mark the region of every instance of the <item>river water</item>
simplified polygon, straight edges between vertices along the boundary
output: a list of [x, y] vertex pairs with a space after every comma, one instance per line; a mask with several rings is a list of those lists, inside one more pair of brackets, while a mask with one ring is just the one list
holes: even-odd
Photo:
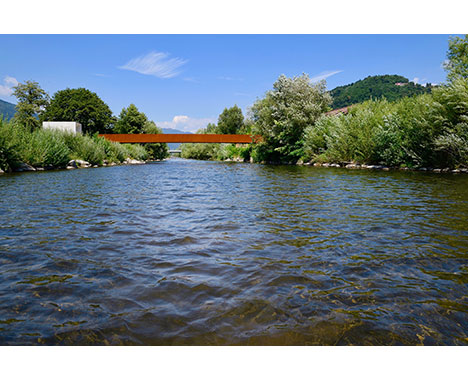
[[216, 345], [236, 344], [245, 345], [368, 345], [468, 345], [468, 175], [411, 172], [389, 172], [289, 166], [273, 166], [174, 159], [147, 165], [4, 175], [0, 177], [0, 344], [14, 345], [31, 344]]

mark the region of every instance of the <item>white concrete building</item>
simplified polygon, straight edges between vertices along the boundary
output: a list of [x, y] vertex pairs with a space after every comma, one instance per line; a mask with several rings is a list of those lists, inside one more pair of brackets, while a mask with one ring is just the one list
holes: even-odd
[[73, 133], [73, 134], [82, 133], [82, 128], [81, 124], [77, 122], [61, 121], [44, 121], [41, 126], [45, 129], [61, 130], [62, 131]]

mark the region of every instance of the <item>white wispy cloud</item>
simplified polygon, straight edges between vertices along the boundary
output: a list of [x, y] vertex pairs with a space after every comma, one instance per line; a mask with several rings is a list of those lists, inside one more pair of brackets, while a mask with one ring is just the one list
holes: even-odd
[[157, 121], [156, 123], [158, 127], [163, 128], [171, 128], [181, 130], [188, 132], [195, 132], [201, 128], [205, 128], [208, 123], [216, 123], [216, 118], [193, 118], [186, 115], [178, 115], [173, 117], [172, 121]]
[[220, 80], [233, 81], [241, 81], [245, 80], [243, 78], [239, 78], [227, 76], [220, 76], [216, 78]]
[[325, 71], [309, 79], [313, 83], [318, 82], [336, 74], [343, 72], [343, 70], [337, 70], [333, 71]]
[[137, 57], [132, 59], [124, 65], [119, 67], [121, 69], [133, 71], [146, 75], [150, 75], [164, 79], [172, 78], [180, 74], [179, 68], [185, 64], [187, 60], [175, 57], [171, 59], [169, 53], [166, 53], [153, 51], [145, 55]]
[[0, 83], [0, 96], [3, 96], [8, 97], [12, 95], [13, 91], [12, 87], [17, 86], [18, 82], [16, 78], [9, 76], [5, 76], [3, 81], [4, 83], [2, 86]]
[[198, 80], [192, 77], [183, 77], [185, 78], [181, 78], [185, 81], [195, 83], [201, 83]]

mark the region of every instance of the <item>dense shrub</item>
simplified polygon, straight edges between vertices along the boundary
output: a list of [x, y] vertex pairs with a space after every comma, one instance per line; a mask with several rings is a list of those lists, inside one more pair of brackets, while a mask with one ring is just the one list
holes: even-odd
[[348, 115], [328, 116], [322, 117], [315, 124], [311, 124], [304, 130], [304, 160], [339, 162], [354, 161], [364, 163], [375, 163], [396, 166], [416, 167], [420, 166], [443, 167], [468, 166], [468, 79], [457, 79], [449, 84], [434, 89], [432, 94], [426, 94], [410, 98], [404, 98], [396, 102], [391, 103], [384, 100], [372, 100], [353, 106]]
[[81, 159], [95, 165], [101, 165], [105, 159], [110, 162], [123, 162], [127, 157], [145, 161], [150, 155], [142, 145], [121, 144], [109, 141], [101, 137], [67, 133], [60, 131], [38, 129], [32, 132], [29, 128], [23, 126], [16, 121], [5, 121], [0, 118], [0, 168], [5, 171], [10, 171], [16, 166], [23, 162], [36, 167], [64, 167], [72, 159]]
[[181, 145], [181, 157], [186, 158], [202, 160], [210, 160], [217, 159], [218, 155], [219, 148], [218, 144], [204, 143], [186, 143]]
[[17, 152], [17, 147], [14, 143], [10, 137], [10, 134], [6, 126], [7, 122], [0, 117], [0, 169], [4, 171], [10, 171], [18, 164], [19, 160], [19, 156]]
[[273, 86], [273, 90], [267, 92], [264, 98], [257, 101], [252, 107], [251, 112], [254, 123], [253, 132], [262, 136], [263, 141], [255, 146], [254, 159], [258, 161], [281, 162], [296, 162], [303, 154], [303, 138], [306, 127], [314, 124], [319, 117], [325, 112], [331, 102], [331, 98], [326, 90], [326, 86], [324, 81], [312, 85], [307, 74], [291, 78], [281, 75]]

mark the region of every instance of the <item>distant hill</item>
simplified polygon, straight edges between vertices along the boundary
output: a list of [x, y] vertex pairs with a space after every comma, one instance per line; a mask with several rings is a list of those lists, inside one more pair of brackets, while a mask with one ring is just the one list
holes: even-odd
[[10, 120], [14, 115], [16, 111], [15, 106], [14, 104], [1, 100], [0, 101], [0, 117], [2, 116], [8, 120]]
[[[191, 134], [191, 132], [188, 132], [170, 128], [161, 128], [164, 134]], [[179, 149], [180, 145], [180, 143], [168, 143], [168, 148], [171, 150], [175, 150]]]
[[384, 97], [390, 101], [394, 101], [404, 97], [417, 95], [430, 92], [432, 87], [429, 83], [426, 87], [411, 82], [405, 77], [397, 75], [380, 75], [376, 76], [370, 76], [366, 78], [344, 86], [339, 86], [329, 92], [333, 99], [332, 108], [335, 109], [362, 102], [371, 99], [378, 99]]

